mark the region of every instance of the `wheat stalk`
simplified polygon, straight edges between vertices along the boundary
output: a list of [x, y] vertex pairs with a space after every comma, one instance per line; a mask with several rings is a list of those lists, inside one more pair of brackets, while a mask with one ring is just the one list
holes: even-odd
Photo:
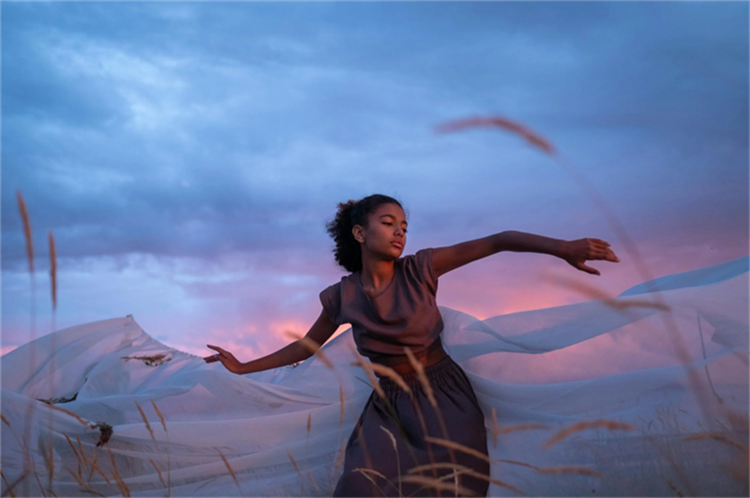
[[143, 420], [152, 440], [155, 442], [155, 439], [153, 431], [147, 418], [144, 412], [136, 400], [134, 402]]
[[84, 451], [81, 441], [78, 435], [76, 435], [76, 437], [80, 454], [82, 458], [84, 469], [88, 464], [88, 460], [87, 456]]
[[347, 441], [344, 441], [342, 447], [340, 454], [340, 456], [336, 466], [337, 470], [340, 468], [343, 463], [344, 460]]
[[167, 429], [164, 416], [162, 414], [153, 400], [150, 400], [153, 407], [156, 413], [160, 420], [162, 426], [166, 434], [167, 430]]
[[6, 492], [10, 491], [11, 497], [15, 498], [15, 495], [10, 487], [10, 485], [1, 469], [0, 470], [0, 476], [5, 484], [6, 488]]
[[82, 488], [84, 491], [104, 497], [105, 495], [95, 490], [85, 483], [81, 477], [68, 468], [66, 466], [65, 469], [69, 472]]
[[95, 468], [97, 464], [99, 454], [95, 452], [93, 460], [91, 462], [91, 466], [87, 480], [89, 482], [91, 481]]
[[402, 477], [400, 482], [419, 484], [425, 487], [429, 487], [433, 488], [437, 491], [455, 491], [456, 493], [460, 493], [465, 496], [480, 496], [475, 492], [467, 488], [454, 483], [455, 484], [447, 484], [439, 479], [435, 479], [423, 476], [418, 476], [412, 475]]
[[153, 459], [149, 459], [149, 461], [157, 472], [158, 474], [159, 480], [161, 481], [162, 485], [166, 485], [166, 484], [163, 479], [161, 471], [156, 464]]
[[381, 425], [380, 428], [382, 430], [388, 435], [392, 443], [396, 458], [399, 483], [398, 488], [399, 496], [402, 496], [402, 488], [400, 478], [401, 478], [400, 465], [400, 459], [397, 446], [397, 442], [393, 434], [385, 427]]
[[316, 341], [292, 332], [286, 332], [287, 336], [294, 339], [309, 352], [313, 355], [316, 355], [327, 368], [333, 370], [334, 366], [330, 359], [326, 356], [321, 347]]
[[53, 445], [50, 440], [48, 454], [46, 455], [45, 462], [48, 472], [48, 491], [51, 491], [53, 481], [54, 471], [55, 471], [54, 464]]
[[501, 435], [511, 433], [518, 431], [528, 430], [549, 429], [551, 428], [545, 425], [532, 423], [526, 423], [503, 427], [497, 427], [493, 428], [493, 436]]
[[59, 411], [73, 417], [77, 420], [83, 425], [89, 428], [94, 428], [90, 422], [84, 419], [75, 413], [71, 411], [64, 408], [59, 407], [55, 405], [46, 405], [51, 409]]
[[307, 473], [309, 478], [313, 486], [317, 492], [320, 492], [320, 490], [317, 485], [309, 469], [308, 468]]
[[716, 440], [727, 444], [741, 450], [742, 451], [747, 452], [749, 447], [745, 445], [732, 440], [725, 436], [719, 434], [707, 433], [699, 434], [685, 438], [684, 441], [693, 441], [709, 439]]
[[564, 466], [542, 467], [536, 466], [531, 464], [518, 461], [503, 459], [497, 459], [493, 461], [511, 464], [530, 468], [541, 473], [550, 474], [561, 474], [572, 473], [597, 477], [603, 477], [600, 473], [584, 467], [576, 466]]
[[112, 453], [110, 448], [107, 449], [112, 464], [113, 472], [113, 476], [124, 497], [130, 497], [130, 492], [127, 486], [121, 478], [118, 470], [116, 464], [113, 453]]
[[[358, 365], [366, 372], [373, 388], [379, 396], [385, 400], [386, 396], [374, 374], [371, 365], [365, 362], [362, 357], [358, 354], [352, 349], [352, 352], [354, 355]], [[350, 349], [353, 347], [349, 344]]]
[[405, 392], [411, 394], [412, 391], [400, 375], [392, 368], [376, 363], [369, 363], [375, 373], [381, 376], [389, 378]]
[[466, 453], [489, 463], [490, 459], [487, 455], [467, 446], [445, 439], [437, 438], [429, 436], [425, 436], [425, 441], [433, 443]]
[[356, 468], [351, 471], [361, 473], [365, 477], [380, 491], [383, 496], [387, 496], [386, 494], [370, 475], [370, 474], [374, 475], [383, 479], [395, 489], [399, 489], [388, 480], [383, 474], [372, 469], [366, 468]]
[[304, 480], [301, 472], [290, 450], [286, 448], [286, 451], [293, 466], [295, 470], [298, 474], [300, 480], [301, 492], [302, 494], [304, 491], [304, 487], [303, 482]]
[[546, 450], [564, 439], [568, 436], [574, 433], [586, 430], [593, 429], [621, 430], [628, 431], [635, 431], [635, 429], [632, 425], [625, 423], [616, 421], [600, 419], [601, 420], [590, 421], [586, 421], [575, 423], [568, 427], [558, 432], [543, 445], [543, 449]]
[[34, 266], [33, 262], [34, 256], [32, 234], [28, 212], [26, 206], [26, 204], [20, 191], [15, 192], [24, 229], [24, 233], [26, 244], [26, 248], [30, 274], [34, 274]]
[[555, 155], [555, 150], [551, 143], [541, 136], [522, 125], [521, 124], [502, 117], [474, 117], [450, 122], [437, 126], [435, 130], [440, 133], [454, 132], [468, 128], [480, 126], [491, 127], [499, 127], [519, 135], [533, 145], [550, 155]]
[[340, 402], [341, 406], [340, 415], [340, 429], [343, 429], [344, 415], [345, 406], [344, 401], [344, 393], [343, 388], [340, 384]]
[[50, 231], [48, 235], [49, 242], [50, 260], [51, 293], [53, 306], [53, 311], [56, 310], [57, 302], [57, 263], [55, 242], [54, 237], [52, 232]]
[[16, 495], [13, 493], [13, 489], [28, 476], [29, 472], [25, 468], [21, 475], [14, 482], [9, 485], [3, 474], [3, 479], [8, 487], [7, 486], [6, 493], [11, 493], [11, 496], [15, 498]]
[[424, 366], [416, 360], [414, 355], [409, 348], [405, 346], [404, 351], [412, 367], [417, 374], [418, 379], [423, 388], [424, 389], [429, 401], [433, 408], [437, 409], [437, 403], [431, 386], [424, 372]]
[[107, 484], [107, 485], [111, 485], [111, 481], [109, 479], [103, 471], [98, 465], [97, 463], [98, 459], [98, 455], [97, 454], [95, 458], [92, 462], [92, 474], [89, 475], [93, 475], [93, 470], [96, 470], [102, 477]]
[[[408, 473], [413, 474], [434, 469], [446, 468], [456, 470], [455, 474], [464, 474], [473, 477], [479, 478], [506, 488], [511, 490], [520, 494], [524, 494], [526, 493], [514, 486], [479, 472], [477, 472], [470, 468], [462, 465], [449, 463], [436, 463], [423, 465], [409, 469]], [[444, 479], [449, 476], [443, 476], [439, 479]]]
[[241, 488], [235, 473], [233, 469], [226, 458], [223, 454], [218, 448], [217, 451], [219, 454], [230, 474], [234, 481], [236, 485], [240, 490], [241, 492]]

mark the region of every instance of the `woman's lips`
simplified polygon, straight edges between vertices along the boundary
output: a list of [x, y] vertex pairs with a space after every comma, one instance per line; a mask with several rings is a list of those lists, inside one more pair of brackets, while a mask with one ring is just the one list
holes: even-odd
[[391, 245], [398, 247], [399, 249], [403, 249], [403, 244], [399, 242], [394, 242], [396, 241], [392, 242], [391, 241]]

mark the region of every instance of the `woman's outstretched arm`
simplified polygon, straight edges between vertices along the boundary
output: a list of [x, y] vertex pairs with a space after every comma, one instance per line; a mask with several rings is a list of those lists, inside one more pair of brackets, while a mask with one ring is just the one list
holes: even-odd
[[[243, 363], [236, 359], [233, 354], [217, 346], [207, 345], [208, 348], [215, 350], [218, 354], [203, 359], [208, 363], [219, 360], [229, 371], [239, 374], [246, 374], [281, 367], [302, 361], [312, 356], [312, 352], [301, 344], [300, 339], [271, 354], [258, 359]], [[313, 341], [317, 344], [322, 346], [333, 334], [339, 327], [331, 321], [323, 311], [321, 314], [305, 336], [309, 340]]]
[[518, 231], [504, 231], [490, 236], [461, 243], [451, 246], [432, 249], [433, 266], [438, 276], [442, 275], [464, 265], [502, 251], [525, 252], [533, 252], [552, 255], [561, 258], [579, 270], [593, 274], [600, 275], [599, 271], [584, 264], [588, 260], [605, 260], [613, 262], [619, 262], [618, 258], [610, 248], [610, 244], [598, 239], [588, 238], [571, 241], [560, 240]]

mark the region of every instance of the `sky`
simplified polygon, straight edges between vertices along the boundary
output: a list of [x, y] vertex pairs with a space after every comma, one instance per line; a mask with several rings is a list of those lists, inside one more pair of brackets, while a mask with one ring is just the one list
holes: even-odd
[[[56, 329], [130, 314], [154, 338], [185, 352], [208, 356], [207, 343], [221, 345], [246, 361], [275, 351], [291, 341], [289, 332], [303, 335], [321, 312], [318, 293], [347, 274], [335, 264], [324, 224], [334, 217], [337, 203], [379, 192], [401, 199], [410, 221], [405, 255], [512, 229], [565, 240], [595, 237], [610, 242], [621, 263], [591, 262], [603, 275], [586, 275], [554, 256], [504, 252], [441, 276], [437, 303], [482, 318], [615, 296], [643, 281], [643, 275], [599, 207], [561, 163], [508, 132], [487, 128], [440, 135], [436, 125], [477, 115], [503, 117], [525, 125], [551, 142], [566, 165], [571, 165], [592, 185], [635, 242], [651, 276], [657, 277], [725, 262], [748, 254], [748, 4], [744, 2], [469, 2], [359, 3], [1, 2], [2, 353]], [[35, 273], [30, 276], [16, 194], [25, 198], [33, 231]], [[51, 310], [48, 233], [54, 234], [57, 256], [57, 310]]]

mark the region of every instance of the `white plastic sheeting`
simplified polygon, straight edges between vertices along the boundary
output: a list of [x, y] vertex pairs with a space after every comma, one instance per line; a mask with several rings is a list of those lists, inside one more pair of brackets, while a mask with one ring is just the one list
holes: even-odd
[[[486, 416], [493, 477], [535, 496], [747, 495], [748, 335], [748, 257], [663, 279], [629, 289], [617, 298], [478, 320], [466, 314], [441, 307], [446, 327], [442, 335], [446, 350], [467, 372]], [[73, 327], [46, 336], [2, 356], [2, 495], [45, 496], [119, 495], [154, 496], [315, 496], [331, 494], [340, 473], [340, 453], [372, 389], [362, 368], [354, 366], [350, 330], [328, 342], [322, 350], [335, 367], [332, 371], [316, 356], [298, 365], [242, 376], [229, 373], [219, 364], [206, 365], [200, 358], [167, 347], [146, 334], [130, 316]], [[629, 424], [632, 430], [602, 427], [576, 431], [548, 448], [544, 444], [561, 430], [576, 423], [603, 419]], [[519, 494], [493, 482], [489, 496], [515, 496]], [[101, 422], [113, 428], [109, 441], [97, 448], [104, 427]], [[674, 348], [680, 342], [687, 356], [681, 359]], [[58, 411], [38, 399], [51, 400]], [[580, 467], [599, 474], [588, 476]]]

